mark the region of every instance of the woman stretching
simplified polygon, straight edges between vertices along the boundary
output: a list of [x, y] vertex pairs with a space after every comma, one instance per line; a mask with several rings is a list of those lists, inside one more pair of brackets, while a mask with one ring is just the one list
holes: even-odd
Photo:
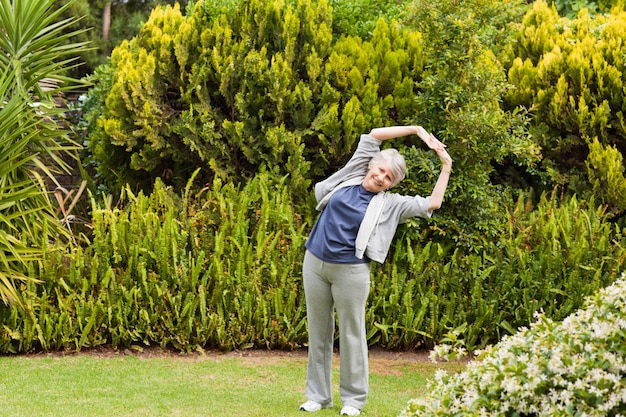
[[[373, 129], [368, 135], [362, 135], [356, 151], [345, 166], [327, 179], [315, 185], [316, 209], [321, 212], [306, 243], [306, 251], [303, 266], [303, 278], [306, 301], [309, 338], [306, 389], [305, 393], [308, 401], [300, 406], [301, 410], [310, 412], [332, 407], [331, 375], [335, 324], [334, 312], [336, 308], [339, 329], [340, 371], [340, 395], [343, 406], [341, 415], [358, 416], [365, 405], [368, 393], [368, 353], [365, 322], [365, 308], [370, 286], [370, 261], [383, 263], [398, 225], [413, 217], [429, 218], [433, 211], [441, 207], [451, 170], [452, 160], [442, 143], [420, 126], [395, 126]], [[384, 192], [405, 178], [406, 168], [404, 158], [394, 149], [380, 150], [381, 141], [415, 134], [437, 153], [442, 163], [442, 169], [430, 197], [406, 196]]]

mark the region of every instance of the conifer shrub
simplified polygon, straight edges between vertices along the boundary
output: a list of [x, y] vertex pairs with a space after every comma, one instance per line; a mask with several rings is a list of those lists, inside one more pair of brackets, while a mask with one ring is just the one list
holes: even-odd
[[421, 43], [418, 34], [381, 20], [376, 26], [369, 41], [346, 35], [334, 45], [331, 10], [326, 1], [304, 1], [290, 2], [253, 0], [239, 3], [237, 7], [222, 8], [209, 1], [199, 1], [185, 17], [177, 7], [156, 8], [137, 36], [113, 50], [110, 64], [99, 69], [94, 78], [97, 85], [92, 91], [89, 117], [92, 123], [88, 142], [101, 180], [118, 189], [129, 183], [149, 190], [155, 178], [159, 178], [182, 189], [193, 170], [201, 166], [205, 184], [215, 176], [225, 180], [242, 181], [251, 178], [263, 165], [279, 176], [290, 173], [294, 189], [306, 194], [311, 178], [321, 178], [345, 162], [345, 158], [352, 153], [360, 135], [373, 127], [389, 124], [391, 120], [407, 120], [416, 113], [415, 82], [421, 70]]
[[[506, 96], [505, 105], [509, 107], [522, 107], [532, 110], [533, 117], [530, 128], [536, 143], [542, 150], [542, 165], [531, 184], [539, 189], [552, 188], [555, 184], [565, 186], [568, 193], [576, 193], [584, 199], [593, 194], [611, 206], [610, 212], [621, 213], [625, 208], [619, 197], [607, 198], [606, 190], [615, 188], [615, 176], [608, 172], [590, 170], [597, 162], [598, 150], [591, 151], [589, 144], [597, 140], [603, 148], [611, 148], [623, 155], [626, 150], [626, 132], [623, 79], [625, 48], [622, 35], [626, 29], [626, 12], [616, 9], [611, 13], [592, 16], [584, 9], [573, 19], [562, 17], [544, 1], [536, 1], [525, 16], [516, 37], [517, 41], [509, 44], [511, 48], [501, 56], [508, 71], [508, 80], [514, 87]], [[600, 183], [608, 184], [604, 192], [597, 188]]]
[[[156, 9], [137, 37], [115, 49], [110, 64], [98, 70], [88, 104], [91, 126], [88, 141], [98, 178], [113, 190], [126, 186], [149, 190], [156, 177], [181, 189], [192, 170], [200, 166], [202, 183], [208, 184], [215, 175], [225, 181], [246, 182], [264, 165], [277, 176], [288, 174], [297, 204], [307, 201], [312, 183], [329, 175], [348, 160], [360, 136], [374, 127], [405, 124], [421, 124], [449, 146], [455, 166], [443, 209], [437, 215], [440, 224], [460, 245], [478, 248], [498, 234], [504, 220], [501, 186], [492, 180], [499, 175], [494, 168], [508, 160], [521, 170], [532, 170], [541, 155], [527, 133], [528, 116], [522, 111], [505, 111], [499, 106], [508, 86], [503, 67], [496, 57], [494, 45], [510, 42], [510, 25], [522, 16], [525, 4], [522, 0], [454, 2], [432, 1], [404, 9], [402, 22], [378, 19], [367, 38], [333, 33], [333, 11], [326, 1], [255, 1], [233, 2], [222, 8], [209, 1], [198, 2], [185, 16], [172, 6]], [[434, 153], [426, 151], [414, 135], [385, 145], [399, 148], [407, 157], [409, 176], [396, 191], [403, 193], [429, 195], [440, 166]]]

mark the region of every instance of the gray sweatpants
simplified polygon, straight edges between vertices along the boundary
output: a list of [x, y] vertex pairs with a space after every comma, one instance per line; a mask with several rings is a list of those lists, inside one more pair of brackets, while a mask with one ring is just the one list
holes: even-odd
[[303, 277], [306, 300], [309, 340], [307, 377], [305, 394], [307, 398], [328, 407], [332, 406], [331, 378], [334, 334], [335, 327], [334, 310], [336, 308], [339, 329], [340, 369], [340, 395], [343, 405], [362, 409], [366, 401], [368, 392], [368, 353], [365, 323], [365, 309], [370, 287], [370, 264], [333, 264], [322, 261], [308, 251], [305, 255], [303, 267]]

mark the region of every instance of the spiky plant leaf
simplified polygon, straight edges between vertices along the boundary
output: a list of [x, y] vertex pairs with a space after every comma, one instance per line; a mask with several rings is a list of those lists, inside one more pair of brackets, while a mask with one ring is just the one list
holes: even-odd
[[0, 299], [6, 304], [19, 303], [19, 291], [16, 286], [17, 281], [32, 280], [26, 273], [31, 262], [40, 260], [44, 253], [67, 236], [57, 218], [42, 175], [52, 178], [60, 171], [68, 171], [68, 164], [64, 162], [63, 153], [72, 153], [78, 146], [70, 140], [58, 121], [61, 112], [55, 100], [59, 92], [78, 87], [82, 83], [65, 75], [68, 65], [75, 65], [76, 56], [86, 45], [68, 41], [78, 33], [68, 28], [78, 18], [60, 19], [61, 14], [69, 3], [56, 10], [54, 0], [0, 0], [0, 91]]

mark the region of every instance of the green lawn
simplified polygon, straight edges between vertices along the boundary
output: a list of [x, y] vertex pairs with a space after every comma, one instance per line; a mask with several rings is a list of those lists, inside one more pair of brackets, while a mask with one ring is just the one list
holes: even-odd
[[[109, 416], [214, 416], [261, 416], [302, 417], [306, 414], [298, 410], [298, 405], [306, 400], [304, 393], [306, 357], [304, 352], [250, 352], [222, 354], [165, 355], [158, 352], [146, 352], [138, 355], [109, 352], [72, 355], [47, 355], [0, 357], [0, 413], [3, 417], [50, 416], [68, 417]], [[395, 355], [372, 353], [370, 360], [370, 398], [362, 416], [397, 416], [409, 400], [422, 394], [425, 382], [439, 367], [457, 371], [463, 367], [458, 364], [434, 364], [414, 355]], [[340, 405], [338, 393], [338, 360], [335, 360], [335, 408], [314, 413], [319, 417], [339, 415]]]

